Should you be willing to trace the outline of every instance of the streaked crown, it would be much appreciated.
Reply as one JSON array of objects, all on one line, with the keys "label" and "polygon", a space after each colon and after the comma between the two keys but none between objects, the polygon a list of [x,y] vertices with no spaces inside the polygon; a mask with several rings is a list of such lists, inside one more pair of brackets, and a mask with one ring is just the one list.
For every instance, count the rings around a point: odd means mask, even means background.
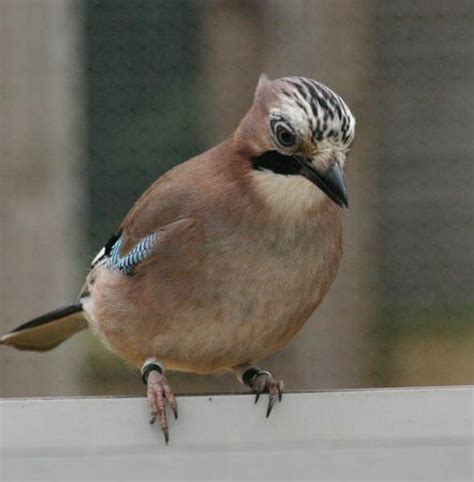
[{"label": "streaked crown", "polygon": [[278,85],[279,97],[278,105],[272,108],[268,114],[272,132],[278,133],[278,123],[286,123],[285,127],[298,130],[297,135],[316,145],[325,139],[335,147],[348,148],[354,139],[355,131],[355,120],[350,110],[342,98],[324,85],[314,80],[303,77],[284,77],[273,82]]}]

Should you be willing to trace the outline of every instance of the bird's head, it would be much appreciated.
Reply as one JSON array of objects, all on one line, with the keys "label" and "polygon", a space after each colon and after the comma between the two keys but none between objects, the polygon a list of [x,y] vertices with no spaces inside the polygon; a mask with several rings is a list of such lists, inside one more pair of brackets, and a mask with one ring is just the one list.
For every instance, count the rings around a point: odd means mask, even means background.
[{"label": "bird's head", "polygon": [[241,123],[237,132],[245,138],[252,151],[252,169],[266,173],[270,176],[280,175],[291,179],[295,176],[305,178],[315,185],[339,206],[348,207],[348,197],[343,175],[343,170],[347,154],[355,133],[355,120],[348,107],[342,99],[327,87],[311,79],[300,77],[286,77],[272,81],[262,74],[256,90],[254,104]]}]

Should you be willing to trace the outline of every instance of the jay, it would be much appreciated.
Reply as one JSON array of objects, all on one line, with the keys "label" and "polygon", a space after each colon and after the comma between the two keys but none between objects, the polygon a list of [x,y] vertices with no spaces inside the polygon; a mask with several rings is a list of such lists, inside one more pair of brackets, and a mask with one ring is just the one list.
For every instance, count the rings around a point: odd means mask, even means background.
[{"label": "jay", "polygon": [[168,433],[167,405],[177,415],[177,403],[165,373],[167,369],[203,374],[230,370],[259,397],[264,392],[269,394],[267,418],[277,400],[281,400],[283,383],[254,364],[281,349],[297,333],[320,303],[335,278],[342,252],[341,207],[347,207],[348,201],[343,174],[344,163],[355,132],[355,120],[345,102],[325,85],[305,77],[286,77],[272,81],[262,74],[257,86],[253,104],[229,139],[204,153],[175,167],[152,184],[134,205],[118,228],[95,258],[76,304],[53,311],[20,326],[0,339],[1,344],[27,350],[47,351],[82,329],[90,327],[108,349],[141,371],[151,408],[152,423],[158,418],[167,443]]}]

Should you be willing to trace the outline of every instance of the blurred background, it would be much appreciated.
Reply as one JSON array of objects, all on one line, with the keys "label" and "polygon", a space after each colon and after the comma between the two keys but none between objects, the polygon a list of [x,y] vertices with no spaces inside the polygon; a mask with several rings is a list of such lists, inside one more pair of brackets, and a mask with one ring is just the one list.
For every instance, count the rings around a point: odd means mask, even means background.
[{"label": "blurred background", "polygon": [[[323,304],[293,341],[279,354],[261,364],[285,380],[288,390],[463,384],[474,384],[474,192],[473,1],[336,0],[288,1],[141,1],[0,0],[0,253],[0,329],[2,333],[46,311],[74,301],[93,258],[142,191],[164,171],[228,137],[249,106],[261,71],[273,78],[302,74],[326,83],[346,100],[359,122],[356,140],[346,169],[352,207],[344,214],[345,253],[338,277]],[[1,396],[145,394],[137,373],[106,351],[89,332],[82,332],[52,352],[39,354],[0,349]],[[177,392],[243,391],[232,375],[200,376],[171,374],[171,382]]]}]

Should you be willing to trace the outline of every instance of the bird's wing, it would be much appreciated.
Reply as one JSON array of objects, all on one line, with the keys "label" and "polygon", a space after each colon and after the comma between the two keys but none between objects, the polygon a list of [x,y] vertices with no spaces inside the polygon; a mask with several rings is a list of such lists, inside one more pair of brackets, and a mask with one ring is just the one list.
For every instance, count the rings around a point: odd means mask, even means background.
[{"label": "bird's wing", "polygon": [[192,208],[192,189],[190,185],[192,174],[192,165],[185,170],[179,166],[170,171],[153,183],[136,202],[124,219],[117,232],[113,234],[97,255],[92,263],[92,268],[104,262],[111,268],[117,268],[128,274],[134,272],[139,264],[143,264],[150,256],[158,251],[167,253],[172,246],[178,252],[181,246],[185,246],[189,249],[194,249],[193,246],[202,245],[204,237],[200,222],[196,220]]},{"label": "bird's wing", "polygon": [[189,263],[192,259],[196,260],[201,258],[205,244],[205,238],[201,223],[193,218],[183,218],[156,229],[151,233],[138,240],[130,249],[122,253],[122,247],[125,242],[123,235],[119,236],[105,259],[106,266],[112,269],[118,269],[128,275],[139,272],[152,262],[177,264],[179,260],[184,260]]},{"label": "bird's wing", "polygon": [[121,250],[122,255],[129,251],[144,238],[163,227],[181,219],[192,215],[189,209],[189,201],[190,191],[186,173],[187,169],[183,169],[184,164],[176,167],[161,177],[150,186],[135,203],[126,216],[120,226],[119,230],[123,243]]}]

